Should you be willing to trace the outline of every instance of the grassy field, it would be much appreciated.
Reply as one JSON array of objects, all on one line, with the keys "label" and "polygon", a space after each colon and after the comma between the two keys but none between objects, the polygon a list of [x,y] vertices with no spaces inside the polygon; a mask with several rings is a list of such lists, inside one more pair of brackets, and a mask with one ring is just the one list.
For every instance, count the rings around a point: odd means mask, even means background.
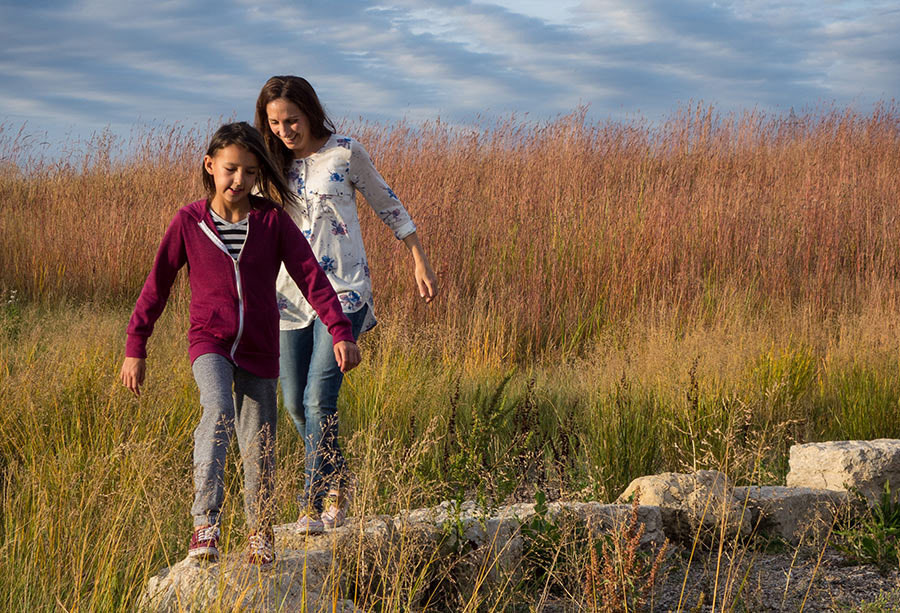
[{"label": "grassy field", "polygon": [[[463,495],[497,503],[542,491],[553,497],[611,500],[636,476],[664,470],[723,468],[738,482],[778,483],[786,472],[786,450],[792,442],[852,438],[900,437],[899,234],[896,228],[900,172],[900,110],[888,105],[864,117],[843,109],[821,109],[789,118],[758,115],[722,116],[705,106],[684,109],[662,125],[589,123],[581,112],[541,125],[513,119],[480,131],[432,123],[421,127],[349,125],[413,215],[442,284],[439,301],[427,307],[416,300],[408,255],[371,213],[361,209],[381,324],[363,339],[364,363],[348,377],[341,399],[342,440],[368,506],[354,511],[388,513]],[[125,323],[165,227],[177,207],[200,196],[199,165],[205,134],[176,127],[120,142],[104,134],[55,162],[31,155],[24,139],[6,126],[0,128],[0,235],[0,530],[0,607],[12,610],[116,611],[131,607],[150,574],[184,556],[189,529],[191,433],[200,415],[186,354],[186,302],[183,282],[151,339],[147,393],[135,400],[114,380],[123,354]],[[298,438],[282,414],[278,443],[279,519],[293,519],[302,458]],[[243,544],[239,481],[230,469],[225,537]]]}]

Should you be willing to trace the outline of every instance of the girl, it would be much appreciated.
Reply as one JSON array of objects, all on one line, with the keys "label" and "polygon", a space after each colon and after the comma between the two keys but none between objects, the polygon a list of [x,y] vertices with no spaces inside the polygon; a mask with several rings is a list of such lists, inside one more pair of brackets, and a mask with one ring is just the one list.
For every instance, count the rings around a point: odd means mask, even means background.
[{"label": "girl", "polygon": [[279,169],[270,158],[260,133],[245,122],[223,125],[213,137],[203,161],[203,182],[210,196],[179,209],[164,236],[129,323],[125,358],[120,374],[123,384],[138,396],[145,376],[146,345],[155,323],[164,308],[178,270],[187,263],[191,288],[189,346],[193,373],[200,392],[202,417],[194,433],[194,499],[192,509],[194,530],[189,547],[189,558],[218,559],[219,521],[224,492],[224,464],[231,431],[236,429],[244,470],[244,503],[249,529],[249,560],[263,566],[275,561],[272,527],[273,509],[270,501],[273,489],[278,363],[278,310],[274,285],[282,263],[326,326],[333,339],[333,357],[342,373],[352,369],[360,360],[349,320],[343,315],[340,302],[302,234],[281,207],[267,199],[249,194],[255,185],[289,203],[293,198]]},{"label": "girl", "polygon": [[[354,337],[375,326],[371,282],[357,214],[355,192],[359,190],[376,213],[408,247],[412,255],[418,292],[427,303],[437,294],[437,281],[416,233],[416,227],[394,192],[388,187],[361,144],[349,137],[337,135],[313,88],[305,79],[294,76],[275,76],[264,85],[257,100],[255,121],[273,157],[287,176],[290,186],[299,197],[299,203],[286,208],[304,235],[338,295],[344,311],[352,323]],[[279,308],[281,315],[281,382],[285,406],[304,441],[306,456],[305,486],[298,526],[312,532],[342,525],[348,504],[344,481],[344,461],[338,445],[337,401],[343,373],[327,348],[331,341],[327,330],[283,268],[278,277]]]}]

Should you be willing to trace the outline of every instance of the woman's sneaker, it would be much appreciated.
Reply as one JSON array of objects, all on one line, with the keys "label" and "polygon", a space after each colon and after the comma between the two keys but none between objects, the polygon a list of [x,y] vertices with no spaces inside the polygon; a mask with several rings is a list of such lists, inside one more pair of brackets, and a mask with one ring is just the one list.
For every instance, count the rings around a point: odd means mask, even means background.
[{"label": "woman's sneaker", "polygon": [[321,515],[321,520],[325,529],[329,530],[340,527],[345,523],[346,515],[349,509],[349,498],[343,490],[337,490],[331,489],[326,495],[323,506],[323,511]]},{"label": "woman's sneaker", "polygon": [[274,549],[274,535],[271,529],[251,533],[249,537],[249,550],[248,557],[251,564],[257,565],[263,568],[271,566],[276,561],[276,555]]},{"label": "woman's sneaker", "polygon": [[299,531],[308,534],[317,534],[324,532],[324,524],[318,512],[311,505],[302,510],[295,525]]},{"label": "woman's sneaker", "polygon": [[215,562],[219,558],[218,543],[220,536],[220,532],[218,527],[208,525],[195,528],[190,541],[188,557],[193,559],[197,559]]}]

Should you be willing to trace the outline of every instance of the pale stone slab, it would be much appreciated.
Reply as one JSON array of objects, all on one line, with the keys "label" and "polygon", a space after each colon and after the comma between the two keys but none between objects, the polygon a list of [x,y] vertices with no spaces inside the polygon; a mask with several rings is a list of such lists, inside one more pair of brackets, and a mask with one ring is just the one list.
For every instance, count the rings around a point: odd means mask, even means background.
[{"label": "pale stone slab", "polygon": [[[556,517],[566,514],[572,517],[581,524],[589,525],[597,531],[610,532],[621,529],[630,519],[632,508],[631,504],[604,504],[597,502],[555,502],[548,505],[551,516]],[[665,541],[666,536],[660,507],[647,504],[639,504],[637,512],[637,522],[644,525],[644,532],[640,540],[640,545],[660,545]]]},{"label": "pale stone slab", "polygon": [[[262,570],[246,562],[245,556],[237,554],[222,559],[217,563],[196,562],[186,558],[150,579],[141,600],[140,609],[163,613],[199,612],[213,610],[249,610],[261,612],[331,610],[332,599],[327,590],[330,584],[331,560],[330,552],[318,550],[300,551],[287,550],[280,552],[280,560],[269,570]],[[351,601],[338,599],[336,610],[345,613],[355,613],[360,610]]]},{"label": "pale stone slab", "polygon": [[619,503],[628,502],[639,489],[639,500],[641,504],[660,507],[663,530],[674,540],[691,542],[699,535],[706,537],[720,532],[724,525],[724,533],[728,536],[749,534],[751,529],[749,517],[742,513],[741,506],[732,495],[733,487],[727,476],[719,471],[699,471],[689,474],[671,472],[636,478],[617,499]]},{"label": "pale stone slab", "polygon": [[745,507],[757,534],[777,537],[794,544],[813,541],[828,533],[837,512],[847,504],[849,499],[846,492],[805,488],[795,488],[780,486],[748,486],[734,488],[734,497]]},{"label": "pale stone slab", "polygon": [[[277,563],[265,571],[247,563],[245,552],[230,552],[217,563],[196,562],[186,559],[163,570],[150,579],[141,600],[140,610],[159,612],[222,610],[283,611],[331,611],[337,596],[352,592],[344,582],[350,568],[354,581],[369,585],[388,579],[405,568],[432,564],[435,556],[461,555],[469,564],[451,564],[455,573],[478,572],[480,581],[507,582],[520,570],[526,537],[522,533],[522,526],[536,517],[535,504],[525,503],[487,510],[470,501],[461,504],[446,502],[428,509],[419,509],[392,516],[351,517],[342,528],[310,536],[291,523],[275,527]],[[619,529],[630,519],[632,505],[571,502],[548,503],[544,518],[560,525],[584,525],[595,533]],[[659,544],[666,539],[660,508],[641,504],[637,509],[637,518],[645,527],[641,544]],[[358,610],[353,601],[337,599],[336,611],[352,613]],[[458,581],[473,581],[473,576],[459,575]]]},{"label": "pale stone slab", "polygon": [[790,450],[789,463],[790,471],[787,477],[787,486],[840,491],[857,491],[871,502],[877,500],[883,491],[885,483],[889,481],[893,491],[900,490],[900,440],[890,439],[878,439],[870,441],[839,441],[793,445]]}]

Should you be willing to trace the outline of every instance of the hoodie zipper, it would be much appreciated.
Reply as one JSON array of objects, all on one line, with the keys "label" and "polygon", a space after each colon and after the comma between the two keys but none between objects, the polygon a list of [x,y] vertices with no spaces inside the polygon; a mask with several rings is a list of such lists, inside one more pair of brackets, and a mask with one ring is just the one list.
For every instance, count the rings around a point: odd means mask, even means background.
[{"label": "hoodie zipper", "polygon": [[250,223],[248,218],[247,230],[247,234],[243,245],[237,259],[233,258],[224,244],[212,229],[201,219],[198,224],[206,235],[216,246],[226,254],[233,264],[236,286],[238,301],[238,329],[237,334],[230,351],[230,355],[233,361],[235,358],[235,353],[242,335],[244,324],[244,305],[241,279],[239,265],[240,259],[243,253],[243,249],[249,236]]}]

